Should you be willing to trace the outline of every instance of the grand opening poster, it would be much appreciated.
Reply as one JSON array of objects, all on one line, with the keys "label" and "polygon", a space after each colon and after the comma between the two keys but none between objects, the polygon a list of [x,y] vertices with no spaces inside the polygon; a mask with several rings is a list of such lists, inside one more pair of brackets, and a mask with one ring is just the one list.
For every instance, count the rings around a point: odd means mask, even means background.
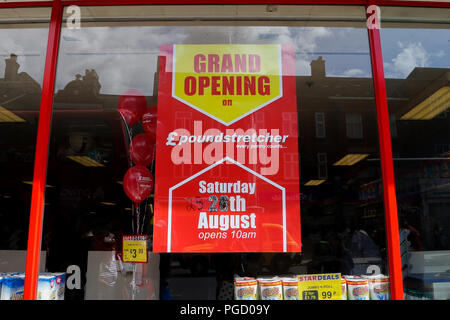
[{"label": "grand opening poster", "polygon": [[161,47],[157,117],[155,208],[153,242],[153,252],[301,252],[299,181],[298,138],[295,73],[295,58],[292,46],[284,45],[165,45]]}]

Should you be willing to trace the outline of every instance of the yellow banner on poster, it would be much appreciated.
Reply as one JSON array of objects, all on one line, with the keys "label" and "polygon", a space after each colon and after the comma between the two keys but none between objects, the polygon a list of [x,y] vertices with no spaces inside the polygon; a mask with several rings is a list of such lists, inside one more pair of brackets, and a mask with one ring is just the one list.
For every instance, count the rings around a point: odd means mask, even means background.
[{"label": "yellow banner on poster", "polygon": [[264,106],[276,100],[282,96],[282,78],[281,45],[195,45],[175,45],[173,63],[173,85],[172,96],[195,109],[222,123],[227,125]]},{"label": "yellow banner on poster", "polygon": [[302,275],[298,275],[299,295],[300,300],[342,300],[341,277],[341,273],[331,273],[329,274],[322,274]]},{"label": "yellow banner on poster", "polygon": [[143,263],[147,263],[148,258],[147,251],[147,235],[124,235],[123,238],[122,253],[123,261],[126,262]]}]

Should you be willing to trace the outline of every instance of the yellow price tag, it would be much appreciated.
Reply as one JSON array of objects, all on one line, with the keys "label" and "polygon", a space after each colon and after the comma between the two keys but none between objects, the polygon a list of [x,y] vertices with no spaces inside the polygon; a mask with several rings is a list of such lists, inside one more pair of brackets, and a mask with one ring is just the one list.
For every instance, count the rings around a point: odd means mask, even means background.
[{"label": "yellow price tag", "polygon": [[323,274],[301,275],[298,276],[299,290],[299,300],[342,300],[341,273],[332,273],[330,274]]},{"label": "yellow price tag", "polygon": [[125,262],[143,263],[147,263],[148,258],[147,251],[147,235],[124,235],[123,238],[122,255],[124,263]]}]

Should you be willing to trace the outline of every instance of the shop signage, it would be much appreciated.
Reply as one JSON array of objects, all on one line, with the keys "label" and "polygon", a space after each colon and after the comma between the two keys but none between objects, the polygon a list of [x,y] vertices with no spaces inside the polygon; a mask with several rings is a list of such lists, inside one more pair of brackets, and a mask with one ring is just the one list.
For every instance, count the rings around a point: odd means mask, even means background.
[{"label": "shop signage", "polygon": [[341,277],[340,273],[333,273],[331,274],[322,274],[300,275],[298,276],[299,290],[299,300],[342,300]]},{"label": "shop signage", "polygon": [[143,263],[147,263],[148,258],[147,251],[147,241],[148,239],[146,235],[124,235],[122,239],[122,253],[123,261],[126,262]]},{"label": "shop signage", "polygon": [[155,208],[153,250],[157,252],[297,252],[301,250],[300,225],[298,143],[294,54],[293,47],[281,45],[168,45],[161,47],[161,53],[158,78],[159,83],[157,116]]}]

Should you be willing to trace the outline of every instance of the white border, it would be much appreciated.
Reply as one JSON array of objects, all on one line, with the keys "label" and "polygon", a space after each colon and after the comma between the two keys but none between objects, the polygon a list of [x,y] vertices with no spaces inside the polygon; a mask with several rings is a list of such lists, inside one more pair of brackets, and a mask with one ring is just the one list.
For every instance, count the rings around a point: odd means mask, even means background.
[{"label": "white border", "polygon": [[228,126],[238,121],[251,114],[273,102],[279,99],[283,96],[283,86],[282,81],[283,77],[282,66],[282,54],[281,45],[277,45],[279,53],[278,61],[279,73],[279,85],[280,89],[279,90],[280,94],[277,96],[246,113],[234,119],[229,122],[226,122],[214,116],[202,109],[190,103],[179,97],[175,93],[175,83],[176,67],[175,69],[176,63],[176,46],[174,43],[173,48],[172,71],[172,98],[173,98],[185,104],[198,111],[219,122],[226,126]]},{"label": "white border", "polygon": [[192,176],[184,180],[173,186],[169,189],[168,208],[168,220],[167,243],[167,252],[171,252],[171,240],[172,218],[172,191],[176,189],[186,183],[192,180],[226,161],[229,161],[245,170],[259,178],[274,186],[282,191],[282,206],[283,240],[283,252],[287,252],[286,227],[286,197],[285,188],[279,185],[265,177],[261,175],[229,157],[226,157],[200,171]]}]

